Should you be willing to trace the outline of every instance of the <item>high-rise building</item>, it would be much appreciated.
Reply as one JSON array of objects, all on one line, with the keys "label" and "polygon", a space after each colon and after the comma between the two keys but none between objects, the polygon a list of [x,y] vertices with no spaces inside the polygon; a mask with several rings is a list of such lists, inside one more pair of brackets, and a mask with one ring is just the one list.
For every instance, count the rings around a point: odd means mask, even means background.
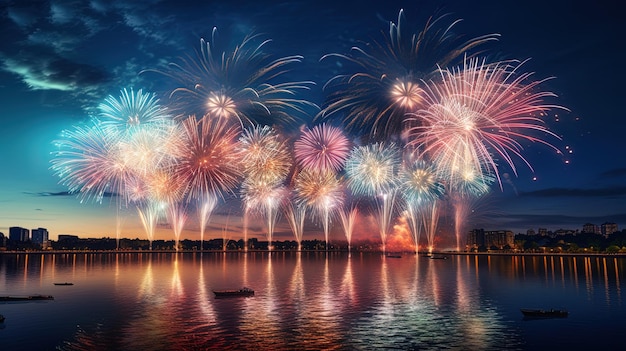
[{"label": "high-rise building", "polygon": [[584,233],[588,233],[599,234],[600,232],[599,226],[596,225],[591,223],[587,223],[583,225],[583,228],[582,232]]},{"label": "high-rise building", "polygon": [[488,247],[494,246],[502,249],[506,246],[513,247],[514,245],[514,236],[513,232],[509,230],[487,231],[480,229],[475,229],[468,232],[467,246],[470,248],[476,248],[482,246]]},{"label": "high-rise building", "polygon": [[32,242],[38,244],[42,245],[49,240],[49,234],[47,229],[43,228],[38,228],[36,229],[32,229],[31,234],[31,238]]},{"label": "high-rise building", "polygon": [[608,235],[612,234],[618,231],[618,227],[616,223],[608,222],[606,222],[601,225],[601,234],[605,236],[606,237],[608,237]]},{"label": "high-rise building", "polygon": [[30,238],[30,232],[28,229],[20,227],[10,227],[9,230],[9,239],[13,241],[20,241],[24,242],[29,240]]}]

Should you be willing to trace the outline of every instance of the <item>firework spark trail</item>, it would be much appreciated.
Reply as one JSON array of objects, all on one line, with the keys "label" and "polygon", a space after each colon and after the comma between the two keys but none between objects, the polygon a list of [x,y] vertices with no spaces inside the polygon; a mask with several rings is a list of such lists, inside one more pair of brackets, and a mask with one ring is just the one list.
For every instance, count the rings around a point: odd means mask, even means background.
[{"label": "firework spark trail", "polygon": [[517,174],[513,156],[519,157],[532,171],[532,167],[522,154],[522,147],[518,140],[524,140],[544,144],[560,153],[558,149],[539,137],[534,136],[535,132],[560,139],[557,135],[549,131],[541,118],[550,109],[563,107],[545,103],[544,98],[555,97],[553,93],[539,90],[539,86],[545,80],[531,81],[532,73],[519,73],[522,63],[504,62],[489,64],[477,59],[467,59],[462,67],[455,69],[440,69],[441,80],[436,82],[431,81],[426,90],[426,108],[415,112],[409,119],[413,125],[408,131],[408,145],[429,155],[449,177],[467,178],[467,172],[486,173],[494,175],[501,187],[499,168],[495,157],[500,157]]},{"label": "firework spark trail", "polygon": [[421,215],[427,238],[428,248],[428,255],[432,254],[434,247],[434,240],[436,233],[438,225],[439,218],[441,210],[441,204],[439,200],[435,200],[428,203],[424,211],[421,211]]},{"label": "firework spark trail", "polygon": [[157,223],[161,213],[162,207],[161,209],[162,204],[159,204],[152,201],[146,201],[141,203],[137,204],[137,208],[140,219],[145,231],[149,241],[149,249],[152,250],[152,243],[153,241]]},{"label": "firework spark trail", "polygon": [[207,224],[210,222],[210,217],[217,204],[217,198],[211,196],[207,196],[203,201],[202,199],[198,208],[198,216],[200,228],[200,249],[202,250],[203,246],[204,236]]},{"label": "firework spark trail", "polygon": [[275,118],[282,123],[290,123],[295,121],[294,114],[305,114],[304,108],[318,108],[306,100],[295,98],[297,92],[310,89],[314,82],[294,82],[284,81],[283,78],[289,67],[302,61],[303,56],[288,56],[275,59],[263,51],[272,40],[261,40],[259,35],[249,35],[236,47],[222,51],[217,46],[216,37],[217,29],[214,27],[211,40],[200,39],[200,51],[196,53],[196,57],[181,58],[179,63],[170,63],[168,69],[161,71],[155,71],[171,78],[178,83],[178,87],[173,90],[170,95],[174,100],[174,108],[185,113],[208,114],[222,118],[236,118],[242,127],[258,124],[271,124]]},{"label": "firework spark trail", "polygon": [[334,213],[342,206],[344,199],[344,188],[342,182],[332,171],[318,172],[302,171],[296,176],[294,189],[298,206],[305,207],[312,210],[320,219],[324,230],[326,250],[329,250],[329,239],[330,223]]},{"label": "firework spark trail", "polygon": [[444,23],[447,19],[443,16],[436,18],[429,18],[422,30],[413,34],[406,28],[404,11],[400,10],[397,23],[390,22],[389,31],[380,42],[376,41],[352,48],[352,52],[348,55],[334,53],[323,56],[321,60],[336,58],[347,67],[357,67],[352,71],[343,73],[332,78],[324,85],[324,90],[329,91],[328,101],[315,119],[325,120],[342,115],[345,127],[352,132],[369,131],[369,136],[379,140],[385,140],[402,132],[405,126],[405,113],[416,110],[423,102],[424,89],[422,80],[427,80],[437,71],[437,65],[445,67],[461,56],[488,42],[496,39],[498,35],[487,35],[461,41],[461,37],[453,34],[452,30],[461,20]]},{"label": "firework spark trail", "polygon": [[343,166],[347,158],[350,151],[350,143],[340,128],[329,126],[325,124],[321,124],[310,129],[305,130],[299,139],[294,144],[294,151],[296,160],[304,170],[324,172],[329,171],[338,172]]},{"label": "firework spark trail", "polygon": [[180,236],[184,227],[187,218],[186,205],[184,202],[176,202],[168,204],[167,211],[167,219],[171,226],[174,233],[175,241],[175,250],[178,251],[179,249],[179,244]]},{"label": "firework spark trail", "polygon": [[400,187],[405,208],[405,212],[417,252],[419,247],[419,241],[422,230],[422,212],[430,202],[434,201],[442,197],[444,190],[443,185],[439,182],[434,165],[428,163],[419,158],[413,161],[407,160],[400,169]]},{"label": "firework spark trail", "polygon": [[383,143],[377,143],[368,145],[355,147],[351,152],[346,162],[345,172],[348,178],[348,187],[356,194],[370,196],[374,197],[377,203],[377,218],[379,225],[379,230],[382,242],[382,248],[384,253],[388,233],[393,219],[397,189],[398,171],[400,163],[400,151],[394,143],[385,144]]},{"label": "firework spark trail", "polygon": [[279,184],[269,183],[252,178],[245,178],[241,186],[241,195],[244,208],[244,215],[246,218],[245,222],[247,222],[248,216],[252,214],[260,214],[265,217],[267,229],[268,248],[271,252],[274,228],[280,213],[279,209],[283,203],[286,195],[286,191],[285,187]]},{"label": "firework spark trail", "polygon": [[294,201],[290,201],[285,207],[285,214],[296,240],[298,244],[298,251],[302,250],[301,243],[303,239],[304,227],[305,220],[306,216],[306,207],[297,205]]},{"label": "firework spark trail", "polygon": [[354,230],[354,226],[356,219],[358,215],[358,208],[353,204],[349,209],[345,207],[340,207],[339,213],[343,229],[344,229],[344,233],[346,237],[348,245],[348,252],[350,253],[351,249],[351,245],[352,235]]}]

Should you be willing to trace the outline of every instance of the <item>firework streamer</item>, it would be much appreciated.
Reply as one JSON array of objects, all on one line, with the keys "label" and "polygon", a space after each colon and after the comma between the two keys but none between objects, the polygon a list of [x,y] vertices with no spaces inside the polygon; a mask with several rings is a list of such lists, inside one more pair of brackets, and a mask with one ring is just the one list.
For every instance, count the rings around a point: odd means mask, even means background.
[{"label": "firework streamer", "polygon": [[344,188],[341,180],[336,177],[334,173],[330,171],[322,172],[301,171],[297,176],[295,180],[295,186],[296,200],[298,206],[305,207],[312,210],[319,218],[322,223],[323,230],[324,230],[326,251],[328,251],[329,247],[329,240],[330,222],[335,212],[342,206],[344,198]]},{"label": "firework streamer", "polygon": [[414,33],[408,28],[403,10],[399,11],[397,23],[390,22],[389,31],[383,34],[383,40],[356,46],[347,55],[334,53],[323,56],[321,60],[337,59],[347,70],[327,81],[323,89],[328,92],[327,101],[315,119],[325,121],[342,115],[343,124],[349,132],[358,134],[364,131],[377,141],[388,140],[392,137],[397,137],[405,128],[405,114],[419,109],[423,102],[424,88],[422,80],[428,80],[437,70],[437,66],[446,67],[465,53],[470,53],[485,43],[497,39],[498,35],[487,35],[466,40],[452,32],[460,20],[448,21],[447,16],[432,17],[427,20],[422,30]]},{"label": "firework streamer", "polygon": [[369,145],[354,147],[347,160],[345,169],[348,187],[356,194],[374,197],[377,204],[377,217],[382,244],[382,251],[385,252],[387,235],[389,233],[393,218],[398,183],[398,171],[400,163],[400,151],[394,143],[377,143]]},{"label": "firework streamer", "polygon": [[172,63],[164,70],[150,70],[174,79],[178,86],[170,93],[174,110],[182,113],[207,114],[220,118],[235,119],[239,122],[242,128],[252,125],[269,125],[276,121],[283,123],[295,122],[294,116],[305,113],[304,108],[318,108],[313,103],[295,97],[299,91],[307,91],[314,82],[293,82],[284,80],[284,75],[290,67],[302,61],[303,56],[290,56],[275,58],[265,52],[265,48],[272,40],[261,39],[260,35],[248,35],[238,46],[221,51],[216,40],[217,29],[213,28],[211,40],[200,39],[200,48],[195,57],[189,56],[180,59],[178,63]]},{"label": "firework streamer", "polygon": [[356,206],[352,205],[349,209],[345,207],[342,207],[339,212],[343,229],[345,234],[348,245],[348,252],[350,255],[351,249],[351,244],[352,236],[354,229],[354,224],[358,215],[358,209]]}]

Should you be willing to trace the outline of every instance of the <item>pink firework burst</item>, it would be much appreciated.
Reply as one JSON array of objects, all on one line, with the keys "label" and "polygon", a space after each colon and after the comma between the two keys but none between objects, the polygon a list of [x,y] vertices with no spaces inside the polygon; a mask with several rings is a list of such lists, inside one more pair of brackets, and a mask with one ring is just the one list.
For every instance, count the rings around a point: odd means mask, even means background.
[{"label": "pink firework burst", "polygon": [[304,170],[322,172],[330,171],[337,172],[342,168],[347,158],[350,151],[350,142],[340,128],[329,126],[325,124],[321,124],[303,132],[299,140],[294,143],[295,158],[300,165]]},{"label": "pink firework burst", "polygon": [[542,118],[548,110],[555,108],[565,108],[555,105],[547,104],[544,100],[556,95],[538,88],[545,80],[531,80],[532,73],[519,73],[522,63],[504,62],[489,64],[477,59],[468,59],[461,68],[440,71],[442,81],[428,85],[426,97],[427,103],[424,108],[413,114],[410,120],[414,126],[408,130],[409,145],[419,149],[428,154],[442,174],[449,180],[474,178],[492,174],[500,181],[497,159],[502,159],[515,173],[514,155],[520,159],[532,169],[531,165],[523,156],[520,141],[523,140],[545,144],[559,152],[557,148],[541,138],[546,136],[558,137],[546,127]]},{"label": "pink firework burst", "polygon": [[206,196],[217,197],[223,197],[224,192],[232,191],[238,184],[241,176],[240,159],[237,142],[240,132],[239,125],[222,118],[217,118],[206,115],[197,121],[195,116],[191,116],[182,122],[183,135],[178,152],[179,156],[173,170],[178,178],[187,185],[188,200],[205,198]]}]

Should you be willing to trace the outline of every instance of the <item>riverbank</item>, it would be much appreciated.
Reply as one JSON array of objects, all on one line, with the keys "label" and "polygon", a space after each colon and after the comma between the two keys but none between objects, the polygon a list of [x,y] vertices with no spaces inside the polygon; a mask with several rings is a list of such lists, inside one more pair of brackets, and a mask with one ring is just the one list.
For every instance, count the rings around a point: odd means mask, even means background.
[{"label": "riverbank", "polygon": [[[43,254],[47,255],[52,254],[176,254],[174,253],[187,254],[191,253],[200,254],[235,254],[258,253],[274,253],[279,254],[288,253],[337,254],[345,254],[349,252],[342,250],[334,250],[330,251],[320,250],[274,250],[270,252],[266,250],[225,250],[165,250],[43,250],[21,251],[0,251],[0,254],[17,254],[21,255],[36,254]],[[443,251],[435,251],[431,254],[438,255],[477,256],[553,256],[576,257],[611,257],[626,258],[626,253],[575,253],[563,252],[559,253],[549,252],[468,252]],[[387,255],[398,255],[403,257],[414,256],[415,252],[386,252]],[[378,254],[383,255],[383,251],[352,251],[351,254]],[[420,252],[418,256],[428,256],[429,254],[425,252]]]}]

